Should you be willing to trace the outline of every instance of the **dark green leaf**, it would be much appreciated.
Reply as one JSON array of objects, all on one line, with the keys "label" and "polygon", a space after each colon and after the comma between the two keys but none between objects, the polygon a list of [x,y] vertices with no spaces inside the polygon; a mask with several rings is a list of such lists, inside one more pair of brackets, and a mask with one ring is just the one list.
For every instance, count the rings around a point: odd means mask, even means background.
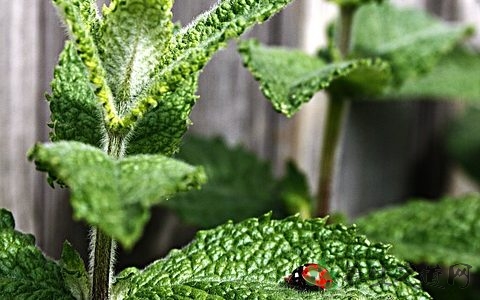
[{"label": "dark green leaf", "polygon": [[399,9],[387,4],[383,5],[372,5],[361,6],[354,18],[352,36],[352,52],[354,57],[379,57],[391,63],[395,83],[399,84],[408,79],[430,70],[435,66],[439,58],[450,51],[460,41],[470,34],[471,30],[464,26],[455,26],[447,25],[419,10],[405,9]]},{"label": "dark green leaf", "polygon": [[281,200],[282,200],[288,215],[299,214],[303,218],[311,218],[312,214],[312,208],[313,200],[310,193],[306,176],[302,173],[292,161],[287,162],[286,175],[278,184],[279,192]]},{"label": "dark green leaf", "polygon": [[59,263],[61,268],[62,276],[64,280],[66,285],[74,297],[79,300],[89,300],[90,290],[90,280],[83,261],[79,255],[71,245],[71,244],[65,241],[64,245]]},{"label": "dark green leaf", "polygon": [[239,49],[245,64],[252,73],[256,80],[260,81],[260,87],[263,93],[272,103],[276,110],[289,116],[293,115],[303,103],[308,102],[316,92],[330,87],[335,81],[340,80],[339,85],[332,85],[332,92],[343,95],[376,94],[380,92],[389,81],[389,66],[383,62],[378,60],[363,59],[327,64],[320,59],[295,50],[290,50],[273,47],[264,47],[254,40],[241,42]]},{"label": "dark green leaf", "polygon": [[4,209],[0,209],[0,297],[3,299],[21,299],[44,300],[57,299],[61,300],[65,299],[82,299],[73,297],[69,290],[67,281],[63,278],[62,269],[57,263],[44,257],[41,251],[35,247],[35,240],[33,236],[28,234],[22,234],[14,229],[14,223],[12,214]]},{"label": "dark green leaf", "polygon": [[453,123],[449,129],[447,139],[447,149],[450,154],[463,168],[468,174],[478,182],[480,182],[480,134],[479,130],[480,116],[480,107],[476,107],[472,106],[467,108],[465,114],[455,121]]},{"label": "dark green leaf", "polygon": [[254,155],[240,147],[230,148],[220,139],[209,140],[190,136],[182,146],[178,157],[183,160],[193,165],[200,165],[204,167],[209,180],[201,189],[180,194],[164,204],[175,210],[186,222],[205,228],[216,226],[230,220],[239,221],[251,217],[261,215],[275,208],[275,180],[271,172],[271,167],[268,163],[261,161]]},{"label": "dark green leaf", "polygon": [[440,60],[437,66],[429,73],[422,77],[407,81],[398,91],[393,91],[386,96],[389,98],[397,98],[409,100],[412,99],[429,99],[452,100],[465,100],[476,101],[480,100],[480,54],[461,48],[457,48]]},{"label": "dark green leaf", "polygon": [[144,155],[132,156],[119,160],[115,160],[97,148],[77,142],[60,142],[51,144],[38,144],[29,152],[29,158],[35,161],[39,170],[46,171],[55,178],[61,179],[72,191],[71,200],[75,217],[98,227],[107,234],[122,243],[126,248],[130,248],[141,235],[144,226],[150,217],[149,208],[154,205],[162,202],[175,193],[197,187],[205,181],[205,175],[202,168],[196,168],[179,161],[160,155]]},{"label": "dark green leaf", "polygon": [[[323,219],[301,220],[295,217],[279,221],[272,220],[268,215],[260,219],[250,219],[238,224],[229,223],[212,230],[200,232],[192,243],[181,250],[174,250],[164,259],[154,263],[142,271],[131,268],[126,270],[119,275],[113,289],[114,296],[123,299],[286,299],[319,299],[320,295],[322,299],[352,299],[352,295],[357,295],[358,299],[389,299],[430,299],[429,295],[422,291],[420,283],[414,276],[413,270],[405,263],[387,254],[387,246],[379,244],[372,244],[362,236],[357,235],[355,228],[338,224],[326,226]],[[319,262],[329,270],[337,287],[321,292],[302,293],[288,288],[284,282],[284,277],[297,267],[308,262]]]},{"label": "dark green leaf", "polygon": [[434,265],[438,264],[448,266],[459,263],[465,263],[473,266],[472,271],[480,269],[480,221],[478,217],[480,213],[480,195],[472,195],[461,198],[445,198],[438,202],[431,202],[415,200],[405,205],[378,211],[357,220],[359,231],[365,234],[372,240],[393,244],[392,252],[399,257],[417,263],[426,263]]}]

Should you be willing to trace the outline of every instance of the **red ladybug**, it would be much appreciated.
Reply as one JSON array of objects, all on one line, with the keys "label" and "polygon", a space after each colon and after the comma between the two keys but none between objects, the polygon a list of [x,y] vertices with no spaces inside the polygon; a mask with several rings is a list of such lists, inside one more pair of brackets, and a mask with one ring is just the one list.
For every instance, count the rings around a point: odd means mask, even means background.
[{"label": "red ladybug", "polygon": [[331,287],[333,284],[333,280],[327,269],[317,264],[313,263],[307,263],[297,268],[293,271],[291,275],[285,277],[285,281],[288,286],[295,289],[299,290],[308,291],[313,291],[324,290]]}]

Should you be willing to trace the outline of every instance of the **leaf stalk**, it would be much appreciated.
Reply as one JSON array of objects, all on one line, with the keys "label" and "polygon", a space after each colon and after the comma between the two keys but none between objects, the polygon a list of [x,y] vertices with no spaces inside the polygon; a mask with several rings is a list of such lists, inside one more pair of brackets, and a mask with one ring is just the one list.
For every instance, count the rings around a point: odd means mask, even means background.
[{"label": "leaf stalk", "polygon": [[[336,157],[338,156],[339,148],[339,142],[342,125],[344,121],[348,104],[347,99],[336,94],[330,93],[328,102],[327,117],[324,133],[323,142],[320,160],[320,175],[318,183],[318,190],[316,202],[316,215],[322,217],[328,214],[330,210],[330,204],[332,193]],[[338,33],[336,37],[337,43],[342,59],[346,58],[349,52],[351,44],[351,33],[354,14],[357,8],[356,6],[340,6],[340,21]]]}]

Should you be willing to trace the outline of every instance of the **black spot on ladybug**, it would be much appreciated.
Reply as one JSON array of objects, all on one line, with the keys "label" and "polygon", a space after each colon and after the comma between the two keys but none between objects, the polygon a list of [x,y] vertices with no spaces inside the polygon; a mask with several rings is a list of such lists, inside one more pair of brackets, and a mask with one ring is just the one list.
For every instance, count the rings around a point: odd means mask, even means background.
[{"label": "black spot on ladybug", "polygon": [[303,291],[316,291],[323,290],[321,287],[314,285],[309,284],[303,277],[302,274],[305,269],[309,266],[314,265],[312,264],[305,264],[301,266],[300,266],[294,270],[293,270],[292,274],[286,277],[285,280],[286,284],[291,288]]}]

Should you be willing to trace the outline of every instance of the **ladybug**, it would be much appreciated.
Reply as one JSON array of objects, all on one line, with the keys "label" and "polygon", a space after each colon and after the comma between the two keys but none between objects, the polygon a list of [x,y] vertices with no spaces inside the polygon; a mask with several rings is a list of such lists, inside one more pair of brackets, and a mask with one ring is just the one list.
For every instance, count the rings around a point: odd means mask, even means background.
[{"label": "ladybug", "polygon": [[333,284],[333,280],[327,269],[317,264],[313,263],[307,263],[297,268],[293,271],[291,275],[285,277],[285,281],[287,285],[291,288],[299,290],[308,291],[322,291],[332,286]]}]

